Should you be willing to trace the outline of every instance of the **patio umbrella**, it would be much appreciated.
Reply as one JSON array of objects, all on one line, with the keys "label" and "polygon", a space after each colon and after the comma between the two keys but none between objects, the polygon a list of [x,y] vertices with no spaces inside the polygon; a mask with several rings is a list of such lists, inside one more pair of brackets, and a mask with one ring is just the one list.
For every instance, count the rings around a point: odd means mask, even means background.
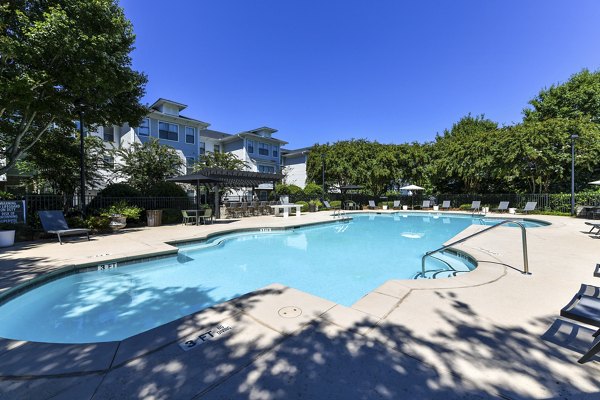
[{"label": "patio umbrella", "polygon": [[409,194],[411,197],[411,208],[414,209],[414,200],[412,192],[414,191],[423,190],[424,190],[424,188],[416,185],[412,185],[412,184],[399,188],[402,190],[408,190],[410,194]]},{"label": "patio umbrella", "polygon": [[595,181],[589,182],[589,184],[596,185],[600,185],[600,180]]}]

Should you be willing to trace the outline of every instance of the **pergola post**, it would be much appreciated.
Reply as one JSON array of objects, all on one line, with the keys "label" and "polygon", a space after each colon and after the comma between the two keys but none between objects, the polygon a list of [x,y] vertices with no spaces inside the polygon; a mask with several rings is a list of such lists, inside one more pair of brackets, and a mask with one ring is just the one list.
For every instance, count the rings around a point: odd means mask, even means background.
[{"label": "pergola post", "polygon": [[220,191],[220,187],[217,183],[214,187],[215,199],[214,198],[215,207],[215,219],[220,219],[220,207],[219,200],[220,196],[219,195]]}]

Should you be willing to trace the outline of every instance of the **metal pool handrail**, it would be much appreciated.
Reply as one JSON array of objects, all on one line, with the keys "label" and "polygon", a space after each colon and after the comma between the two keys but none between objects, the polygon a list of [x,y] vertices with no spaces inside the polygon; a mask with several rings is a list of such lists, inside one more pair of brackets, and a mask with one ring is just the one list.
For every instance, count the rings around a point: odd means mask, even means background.
[{"label": "metal pool handrail", "polygon": [[422,273],[425,277],[425,258],[431,255],[444,250],[455,245],[463,242],[471,238],[487,232],[500,226],[509,223],[515,223],[521,228],[523,253],[524,267],[523,274],[530,275],[528,263],[527,241],[526,230],[525,226],[521,222],[508,220],[503,220],[503,221],[495,225],[490,226],[490,227],[472,234],[466,237],[453,242],[447,245],[445,245],[435,250],[428,252],[426,252],[422,258]]}]

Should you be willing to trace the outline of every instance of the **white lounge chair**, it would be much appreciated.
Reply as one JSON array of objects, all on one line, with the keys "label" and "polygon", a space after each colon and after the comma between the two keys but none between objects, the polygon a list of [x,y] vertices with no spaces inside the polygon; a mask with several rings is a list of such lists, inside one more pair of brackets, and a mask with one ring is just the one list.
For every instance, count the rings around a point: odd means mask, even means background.
[{"label": "white lounge chair", "polygon": [[474,212],[479,212],[481,207],[481,201],[472,201],[471,207],[470,210]]},{"label": "white lounge chair", "polygon": [[509,202],[507,201],[501,201],[499,204],[498,208],[494,209],[494,211],[502,212],[503,211],[508,211]]},{"label": "white lounge chair", "polygon": [[447,209],[445,210],[449,210],[451,206],[451,202],[447,200],[444,200],[441,206],[440,205],[440,210]]}]

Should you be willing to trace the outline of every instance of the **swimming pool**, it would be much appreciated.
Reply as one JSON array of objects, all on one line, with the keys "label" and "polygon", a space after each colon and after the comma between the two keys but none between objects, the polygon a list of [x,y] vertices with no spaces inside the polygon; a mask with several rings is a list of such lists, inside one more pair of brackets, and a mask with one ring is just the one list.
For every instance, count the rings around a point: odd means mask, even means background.
[{"label": "swimming pool", "polygon": [[[492,224],[500,221],[445,214],[371,214],[354,214],[352,221],[323,224],[280,231],[235,233],[212,238],[204,242],[180,246],[178,256],[133,264],[108,270],[77,273],[46,283],[8,301],[0,306],[0,337],[22,340],[62,343],[81,343],[120,340],[276,282],[349,306],[389,279],[411,279],[420,271],[422,254],[436,248],[471,224]],[[461,257],[445,254],[443,260],[428,259],[427,269],[454,269],[450,275],[470,271],[476,265]],[[525,222],[528,227],[538,226],[533,222]]]}]

